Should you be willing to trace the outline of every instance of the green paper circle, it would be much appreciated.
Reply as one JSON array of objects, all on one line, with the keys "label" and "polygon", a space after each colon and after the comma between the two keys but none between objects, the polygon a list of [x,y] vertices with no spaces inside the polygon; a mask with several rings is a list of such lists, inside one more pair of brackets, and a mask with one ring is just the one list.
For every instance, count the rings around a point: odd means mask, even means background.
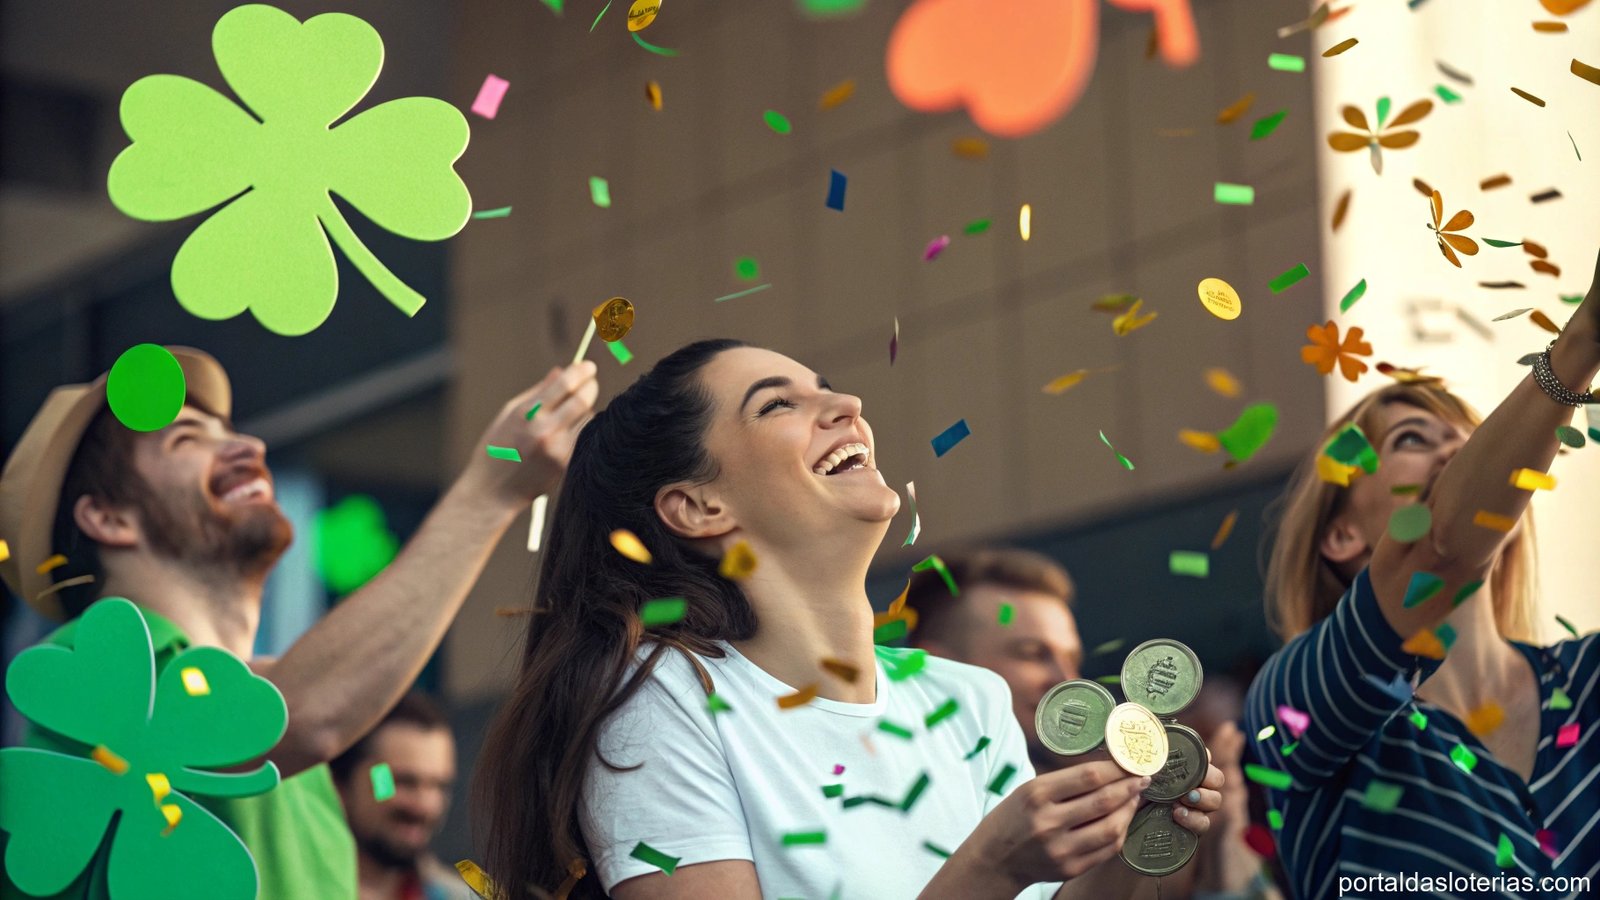
[{"label": "green paper circle", "polygon": [[753,280],[759,277],[759,263],[752,257],[743,257],[736,261],[735,271],[738,278],[748,281]]},{"label": "green paper circle", "polygon": [[156,431],[169,425],[180,412],[186,397],[186,380],[180,364],[168,350],[160,345],[145,343],[131,347],[121,354],[109,372],[106,387],[108,404],[118,420],[131,430],[142,432]]},{"label": "green paper circle", "polygon": [[1431,529],[1432,521],[1430,508],[1421,504],[1411,504],[1395,510],[1388,523],[1388,533],[1391,538],[1402,543],[1411,543],[1426,535]]},{"label": "green paper circle", "polygon": [[774,110],[768,110],[763,114],[766,123],[773,131],[779,134],[789,134],[792,129],[790,121],[782,114]]},{"label": "green paper circle", "polygon": [[1556,436],[1561,443],[1575,449],[1585,447],[1586,439],[1583,433],[1576,428],[1566,425],[1556,427]]}]

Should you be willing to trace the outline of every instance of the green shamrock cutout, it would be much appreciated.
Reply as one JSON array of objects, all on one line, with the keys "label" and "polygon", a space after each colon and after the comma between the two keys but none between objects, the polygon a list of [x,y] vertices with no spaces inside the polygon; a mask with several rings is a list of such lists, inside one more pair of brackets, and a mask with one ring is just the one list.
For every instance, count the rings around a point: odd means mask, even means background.
[{"label": "green shamrock cutout", "polygon": [[124,900],[255,900],[259,880],[249,850],[228,827],[187,794],[242,798],[276,787],[280,773],[271,761],[243,774],[207,770],[241,764],[268,752],[286,731],[287,713],[282,696],[271,683],[255,675],[238,659],[220,648],[196,647],[177,655],[158,675],[147,623],[137,607],[123,598],[107,598],[92,605],[79,622],[74,649],[43,644],[19,653],[7,673],[6,688],[17,710],[37,725],[93,749],[91,758],[29,748],[0,749],[0,828],[9,834],[4,863],[12,882],[25,893],[50,896],[69,887],[91,861],[119,810],[106,868],[109,896]]},{"label": "green shamrock cutout", "polygon": [[335,193],[385,229],[415,240],[442,240],[459,232],[471,215],[471,197],[454,167],[470,136],[466,118],[453,106],[435,98],[409,97],[383,103],[330,127],[361,101],[376,80],[383,63],[383,40],[366,21],[344,13],[319,14],[303,23],[275,7],[256,4],[234,8],[217,21],[212,46],[223,77],[249,111],[213,88],[183,76],[160,74],[139,79],[123,93],[121,123],[133,143],[116,157],[107,176],[110,199],[126,214],[145,221],[174,221],[220,206],[187,238],[174,259],[171,277],[174,294],[186,310],[204,319],[228,319],[248,309],[268,330],[298,336],[317,328],[331,313],[338,291],[336,264],[329,238],[372,284],[407,315],[414,315],[426,300],[391,273],[356,236],[330,196]]},{"label": "green shamrock cutout", "polygon": [[371,496],[351,495],[330,508],[319,511],[315,518],[316,566],[324,581],[335,595],[343,596],[355,591],[380,572],[397,556],[399,540],[387,527],[383,510]]}]

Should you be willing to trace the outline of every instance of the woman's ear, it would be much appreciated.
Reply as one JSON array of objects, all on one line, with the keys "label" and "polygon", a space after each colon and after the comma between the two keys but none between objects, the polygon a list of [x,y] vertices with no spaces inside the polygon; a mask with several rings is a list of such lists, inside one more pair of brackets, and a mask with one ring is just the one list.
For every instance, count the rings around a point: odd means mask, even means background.
[{"label": "woman's ear", "polygon": [[74,522],[83,534],[98,544],[110,547],[129,548],[137,545],[140,535],[138,520],[130,509],[110,504],[86,494],[79,497],[73,506]]},{"label": "woman's ear", "polygon": [[734,524],[731,512],[706,485],[679,483],[662,488],[656,495],[655,511],[672,534],[686,539],[697,540],[720,537],[733,530]]},{"label": "woman's ear", "polygon": [[1350,517],[1341,515],[1330,522],[1322,537],[1319,546],[1319,551],[1324,558],[1337,565],[1341,566],[1354,560],[1371,549],[1365,538]]}]

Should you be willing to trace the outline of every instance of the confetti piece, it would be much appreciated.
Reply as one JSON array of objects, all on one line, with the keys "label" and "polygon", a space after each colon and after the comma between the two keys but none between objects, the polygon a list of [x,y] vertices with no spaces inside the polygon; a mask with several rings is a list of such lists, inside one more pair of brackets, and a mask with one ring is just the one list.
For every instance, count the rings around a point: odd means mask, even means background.
[{"label": "confetti piece", "polygon": [[1286,790],[1292,785],[1292,777],[1286,772],[1269,768],[1253,763],[1247,763],[1244,767],[1246,776],[1249,780],[1273,789]]},{"label": "confetti piece", "polygon": [[660,8],[660,0],[635,0],[627,13],[627,26],[629,31],[634,32],[641,31],[650,25],[656,18]]},{"label": "confetti piece", "polygon": [[1099,431],[1099,436],[1103,443],[1116,455],[1119,462],[1126,470],[1132,471],[1135,465],[1126,457],[1116,450],[1107,437],[1105,436],[1103,431]]},{"label": "confetti piece", "polygon": [[378,802],[383,802],[393,798],[396,790],[393,774],[390,765],[385,762],[373,765],[369,770],[374,799]]},{"label": "confetti piece", "polygon": [[890,363],[892,367],[897,357],[899,331],[898,320],[896,316],[893,321],[893,335],[892,335],[889,349]]},{"label": "confetti piece", "polygon": [[1498,281],[1494,282],[1480,281],[1477,286],[1487,289],[1520,289],[1525,288],[1525,285],[1517,281]]},{"label": "confetti piece", "polygon": [[1549,704],[1550,709],[1555,710],[1566,710],[1571,708],[1573,702],[1562,688],[1557,687],[1553,689],[1551,698]]},{"label": "confetti piece", "polygon": [[968,235],[976,235],[981,234],[987,231],[991,224],[991,220],[987,219],[979,219],[971,222],[964,226],[963,232]]},{"label": "confetti piece", "polygon": [[641,624],[646,628],[677,623],[683,619],[687,610],[686,598],[675,597],[648,600],[640,609]]},{"label": "confetti piece", "polygon": [[469,860],[460,860],[455,865],[463,880],[473,891],[486,900],[499,896],[497,889],[489,879],[484,871],[473,862]]},{"label": "confetti piece", "polygon": [[1519,308],[1500,315],[1490,321],[1496,322],[1509,320],[1525,314],[1531,312],[1533,308]]},{"label": "confetti piece", "polygon": [[887,720],[879,720],[876,730],[907,740],[913,739],[913,732],[909,729]]},{"label": "confetti piece", "polygon": [[1285,39],[1301,32],[1314,30],[1326,22],[1329,17],[1329,4],[1325,2],[1318,5],[1311,15],[1306,19],[1290,25],[1281,27],[1277,30],[1277,38]]},{"label": "confetti piece", "polygon": [[1381,813],[1390,813],[1396,808],[1403,793],[1403,786],[1375,779],[1368,783],[1365,793],[1362,799],[1362,806],[1370,810]]},{"label": "confetti piece", "polygon": [[1299,73],[1305,71],[1305,61],[1303,57],[1290,54],[1274,53],[1269,55],[1268,62],[1270,68],[1279,71]]},{"label": "confetti piece", "polygon": [[131,430],[139,432],[156,431],[172,423],[182,409],[186,396],[186,380],[181,366],[171,352],[158,344],[142,343],[131,347],[119,355],[108,374],[105,387],[107,403],[117,420]]},{"label": "confetti piece", "polygon": [[1476,754],[1469,748],[1463,744],[1457,744],[1450,752],[1450,759],[1457,767],[1470,774],[1476,766],[1478,761]]},{"label": "confetti piece", "polygon": [[1571,60],[1570,71],[1575,75],[1593,84],[1600,85],[1600,68],[1586,64],[1575,58]]},{"label": "confetti piece", "polygon": [[1546,106],[1546,102],[1537,96],[1516,87],[1511,87],[1510,90],[1515,94],[1538,107],[1542,108]]},{"label": "confetti piece", "polygon": [[905,618],[897,618],[874,627],[873,640],[875,644],[884,644],[904,637],[909,632],[909,624]]},{"label": "confetti piece", "polygon": [[1501,174],[1480,181],[1480,190],[1485,191],[1491,190],[1511,184],[1512,180],[1510,176],[1505,174]]},{"label": "confetti piece", "polygon": [[129,767],[129,763],[117,754],[103,745],[98,745],[91,752],[90,756],[94,761],[113,773],[119,776],[126,773]]},{"label": "confetti piece", "polygon": [[1581,153],[1576,145],[1575,140],[1572,136],[1570,131],[1568,131],[1569,141],[1571,144],[1577,157],[1578,161],[1582,161]]},{"label": "confetti piece", "polygon": [[1236,463],[1245,463],[1271,440],[1280,416],[1277,407],[1269,403],[1258,403],[1246,407],[1229,427],[1217,433],[1218,442]]},{"label": "confetti piece", "polygon": [[1367,289],[1367,281],[1363,278],[1343,296],[1340,302],[1339,307],[1341,313],[1345,313],[1359,300],[1363,297]]},{"label": "confetti piece", "polygon": [[190,666],[181,669],[180,676],[186,692],[190,696],[205,696],[210,694],[210,689],[208,681],[203,671],[199,667]]},{"label": "confetti piece", "polygon": [[1428,717],[1420,710],[1413,710],[1409,717],[1409,721],[1419,730],[1426,730],[1428,723]]},{"label": "confetti piece", "polygon": [[1561,425],[1556,428],[1555,435],[1562,444],[1575,449],[1583,448],[1587,442],[1583,432],[1578,429],[1568,425]]},{"label": "confetti piece", "polygon": [[1281,830],[1283,826],[1282,814],[1277,809],[1268,810],[1268,826],[1273,830]]},{"label": "confetti piece", "polygon": [[154,802],[159,806],[162,800],[171,793],[170,780],[162,773],[147,773],[145,777],[151,791]]},{"label": "confetti piece", "polygon": [[1238,380],[1224,368],[1214,367],[1205,370],[1203,374],[1209,388],[1220,395],[1226,397],[1237,397],[1241,390],[1241,386]]},{"label": "confetti piece", "polygon": [[4,562],[10,558],[10,551],[8,543],[4,540],[0,538],[0,562]]},{"label": "confetti piece", "polygon": [[781,836],[781,844],[785,847],[813,845],[822,845],[826,843],[826,831],[812,831],[810,832],[800,832],[786,833]]},{"label": "confetti piece", "polygon": [[952,698],[947,700],[936,709],[925,716],[924,721],[924,727],[930,729],[939,722],[955,714],[960,707],[956,699]]},{"label": "confetti piece", "polygon": [[845,768],[842,764],[835,764],[832,770],[832,774],[836,776],[844,774]]},{"label": "confetti piece", "polygon": [[1419,571],[1413,574],[1408,584],[1403,602],[1403,607],[1409,609],[1421,604],[1435,597],[1444,587],[1444,580],[1431,573]]},{"label": "confetti piece", "polygon": [[951,144],[951,151],[956,157],[972,160],[981,160],[989,157],[990,145],[984,138],[969,136],[954,139]]},{"label": "confetti piece", "polygon": [[1464,723],[1469,731],[1480,738],[1489,734],[1497,729],[1504,723],[1505,715],[1503,708],[1497,703],[1491,702],[1469,712]]},{"label": "confetti piece", "polygon": [[1547,473],[1525,468],[1519,468],[1511,473],[1509,484],[1519,489],[1528,491],[1539,490],[1552,490],[1556,484],[1556,479]]},{"label": "confetti piece", "polygon": [[1440,638],[1433,631],[1422,629],[1402,643],[1402,651],[1413,656],[1424,657],[1437,660],[1445,659],[1446,649]]},{"label": "confetti piece", "polygon": [[670,876],[681,858],[670,856],[655,849],[643,842],[639,842],[630,853],[631,857],[645,862],[660,869]]},{"label": "confetti piece", "polygon": [[1334,212],[1331,220],[1331,230],[1337,232],[1343,223],[1347,215],[1352,196],[1353,191],[1348,188],[1340,197],[1336,204]]},{"label": "confetti piece", "polygon": [[1422,504],[1414,504],[1397,508],[1391,515],[1388,523],[1387,532],[1390,538],[1401,543],[1412,543],[1420,539],[1431,531],[1432,520],[1430,507]]},{"label": "confetti piece", "polygon": [[492,74],[488,74],[484,81],[471,108],[472,112],[487,119],[495,119],[504,96],[509,86],[509,82]]},{"label": "confetti piece", "polygon": [[737,278],[746,281],[752,281],[758,278],[760,270],[759,263],[752,257],[740,257],[735,264],[735,273]]},{"label": "confetti piece", "polygon": [[541,495],[536,497],[531,506],[530,525],[527,546],[528,552],[538,552],[541,544],[544,523],[548,506],[548,495]]},{"label": "confetti piece", "polygon": [[1078,384],[1091,373],[1089,369],[1080,369],[1058,377],[1044,386],[1043,391],[1048,394],[1059,395]]},{"label": "confetti piece", "polygon": [[1120,685],[1120,676],[1118,675],[1099,676],[1095,680],[1101,684]]},{"label": "confetti piece", "polygon": [[842,212],[844,210],[847,185],[847,177],[842,173],[836,170],[830,170],[830,183],[825,203],[826,207]]},{"label": "confetti piece", "polygon": [[1300,738],[1310,725],[1310,716],[1304,712],[1285,705],[1279,705],[1276,710],[1277,718],[1283,722],[1286,730],[1296,739]]},{"label": "confetti piece", "polygon": [[828,799],[834,799],[842,796],[844,788],[842,784],[823,785],[821,789],[823,796]]},{"label": "confetti piece", "polygon": [[941,577],[952,597],[959,596],[959,589],[943,560],[937,555],[931,555],[913,565],[913,571],[923,571],[932,569]]},{"label": "confetti piece", "polygon": [[1125,311],[1133,305],[1140,302],[1139,298],[1130,294],[1109,294],[1099,298],[1090,306],[1096,312],[1116,313]]},{"label": "confetti piece", "polygon": [[652,81],[647,81],[645,88],[645,95],[647,102],[653,110],[658,112],[662,110],[663,106],[663,97],[662,90],[658,82]]},{"label": "confetti piece", "polygon": [[1220,451],[1222,445],[1215,434],[1188,429],[1180,429],[1178,436],[1180,441],[1191,448],[1203,453],[1216,453]]},{"label": "confetti piece", "polygon": [[941,848],[929,841],[924,841],[923,848],[936,855],[947,860],[952,855],[950,851],[945,850]]},{"label": "confetti piece", "polygon": [[1279,293],[1308,276],[1309,271],[1305,263],[1301,263],[1274,278],[1268,284],[1274,294]]},{"label": "confetti piece", "polygon": [[926,668],[927,652],[919,649],[899,650],[892,656],[885,654],[879,657],[880,661],[884,666],[886,673],[891,681],[902,681],[921,673]]},{"label": "confetti piece", "polygon": [[860,677],[860,670],[857,666],[832,658],[823,658],[819,664],[823,670],[848,683],[854,684]]},{"label": "confetti piece", "polygon": [[1229,512],[1222,522],[1212,540],[1210,546],[1211,550],[1215,551],[1221,548],[1232,533],[1240,511],[1236,509]]},{"label": "confetti piece", "polygon": [[1276,726],[1269,724],[1258,731],[1256,738],[1258,742],[1266,740],[1276,733]]},{"label": "confetti piece", "polygon": [[1007,784],[1017,771],[1017,767],[1007,763],[988,784],[987,789],[990,793],[1003,796]]},{"label": "confetti piece", "polygon": [[655,54],[668,57],[675,57],[679,55],[679,51],[654,45],[646,41],[635,31],[632,35],[635,42],[644,49]]},{"label": "confetti piece", "polygon": [[1535,309],[1529,315],[1529,320],[1544,330],[1553,334],[1559,334],[1561,329],[1540,310]]},{"label": "confetti piece", "polygon": [[908,812],[924,792],[931,782],[931,778],[926,772],[922,772],[905,797],[898,806],[899,810],[903,812]]},{"label": "confetti piece", "polygon": [[1460,83],[1469,86],[1475,85],[1472,77],[1450,66],[1442,61],[1436,61],[1436,66],[1439,71],[1447,77]]},{"label": "confetti piece", "polygon": [[1480,580],[1475,580],[1468,583],[1458,590],[1452,600],[1452,608],[1461,604],[1467,600],[1481,588],[1484,582]]},{"label": "confetti piece", "polygon": [[1509,869],[1515,864],[1516,860],[1513,846],[1508,835],[1502,832],[1498,838],[1495,861],[1498,866],[1503,869]]},{"label": "confetti piece", "polygon": [[1540,0],[1540,5],[1553,15],[1560,16],[1567,16],[1589,4],[1590,0]]},{"label": "confetti piece", "polygon": [[1255,854],[1263,859],[1270,860],[1276,855],[1275,842],[1271,831],[1257,823],[1252,823],[1246,830],[1243,837],[1244,842]]},{"label": "confetti piece", "polygon": [[542,402],[536,402],[525,415],[525,420],[532,421],[535,416],[542,406]]},{"label": "confetti piece", "polygon": [[1572,623],[1557,613],[1555,617],[1558,623],[1576,639],[1580,636],[1578,631]]},{"label": "confetti piece", "polygon": [[167,823],[167,827],[162,832],[163,837],[170,835],[173,830],[178,825],[182,818],[182,808],[175,804],[161,804],[159,809]]},{"label": "confetti piece", "polygon": [[907,482],[907,488],[913,520],[910,530],[902,546],[910,546],[914,544],[920,534],[921,525],[917,509],[914,482]]},{"label": "confetti piece", "polygon": [[1559,857],[1559,848],[1556,842],[1554,832],[1548,829],[1541,829],[1536,832],[1536,838],[1542,852],[1552,859]]},{"label": "confetti piece", "polygon": [[1473,524],[1479,526],[1507,533],[1515,526],[1515,519],[1502,515],[1479,509],[1474,515]]},{"label": "confetti piece", "polygon": [[1337,462],[1350,466],[1358,466],[1370,475],[1377,471],[1379,461],[1377,453],[1360,428],[1356,423],[1349,423],[1337,433],[1323,449],[1323,454]]},{"label": "confetti piece", "polygon": [[716,693],[714,692],[707,696],[707,712],[713,715],[722,712],[732,712],[732,707]]},{"label": "confetti piece", "polygon": [[937,458],[946,454],[955,446],[971,434],[965,419],[961,419],[932,439],[931,444]]},{"label": "confetti piece", "polygon": [[1221,182],[1214,182],[1214,201],[1219,204],[1228,205],[1253,205],[1254,199],[1254,190],[1253,186]]},{"label": "confetti piece", "polygon": [[1359,43],[1358,38],[1348,38],[1324,51],[1321,55],[1325,58],[1330,58],[1341,54],[1355,46]]},{"label": "confetti piece", "polygon": [[1014,619],[1015,607],[1009,603],[1001,603],[997,612],[997,623],[1002,626],[1009,626]]},{"label": "confetti piece", "polygon": [[833,109],[850,99],[856,91],[856,83],[854,79],[847,79],[823,92],[818,104],[819,109],[824,111]]},{"label": "confetti piece", "polygon": [[1271,135],[1288,114],[1288,110],[1284,109],[1256,120],[1253,124],[1250,136],[1251,141],[1261,140]]},{"label": "confetti piece", "polygon": [[610,351],[619,364],[625,365],[632,360],[633,355],[620,339],[615,341],[605,342],[604,346]]},{"label": "confetti piece", "polygon": [[1020,208],[1019,213],[1019,232],[1021,239],[1025,242],[1029,240],[1031,235],[1031,204],[1024,203]]},{"label": "confetti piece", "polygon": [[713,302],[718,303],[740,298],[769,289],[772,285],[767,283],[738,292],[720,297],[714,298]]},{"label": "confetti piece", "polygon": [[981,736],[973,749],[963,757],[963,761],[970,761],[985,749],[991,743],[991,739],[986,736]]},{"label": "confetti piece", "polygon": [[1575,722],[1562,725],[1557,734],[1555,746],[1563,749],[1574,746],[1578,740],[1580,732],[1580,724]]},{"label": "confetti piece", "polygon": [[472,214],[472,219],[487,219],[504,218],[508,217],[512,209],[509,205],[506,207],[477,211]]},{"label": "confetti piece", "polygon": [[496,459],[521,463],[521,459],[520,454],[516,448],[486,445],[487,456]]},{"label": "confetti piece", "polygon": [[591,176],[589,180],[592,203],[599,208],[609,208],[611,204],[608,181],[604,178],[597,176]]},{"label": "confetti piece", "polygon": [[1152,312],[1143,316],[1139,315],[1142,305],[1142,300],[1135,299],[1127,310],[1114,318],[1112,324],[1114,333],[1119,336],[1124,336],[1149,324],[1157,317],[1158,313]]},{"label": "confetti piece", "polygon": [[1126,644],[1126,640],[1122,638],[1116,638],[1098,645],[1090,651],[1089,657],[1092,658],[1118,651]]},{"label": "confetti piece", "polygon": [[1540,203],[1562,198],[1562,193],[1557,189],[1551,188],[1530,196],[1530,202],[1535,203]]},{"label": "confetti piece", "polygon": [[1535,32],[1542,33],[1564,33],[1568,31],[1568,25],[1564,22],[1533,22],[1532,27]]},{"label": "confetti piece", "polygon": [[1240,118],[1249,110],[1256,100],[1256,94],[1252,92],[1246,94],[1239,100],[1220,111],[1216,118],[1217,124],[1229,124]]},{"label": "confetti piece", "polygon": [[1530,262],[1530,266],[1534,271],[1554,277],[1560,277],[1561,271],[1559,267],[1554,264],[1542,259],[1537,259]]},{"label": "confetti piece", "polygon": [[923,260],[926,262],[935,260],[944,250],[950,244],[950,237],[947,235],[940,235],[931,241],[926,247],[923,254]]},{"label": "confetti piece", "polygon": [[776,698],[776,703],[780,709],[788,710],[798,708],[806,705],[813,701],[818,695],[818,685],[810,684],[799,689],[793,693]]},{"label": "confetti piece", "polygon": [[1207,578],[1209,574],[1209,557],[1206,553],[1191,551],[1171,551],[1169,555],[1169,572],[1174,575],[1202,578]]},{"label": "confetti piece", "polygon": [[782,114],[774,110],[768,109],[763,114],[763,118],[768,127],[774,132],[781,135],[786,135],[792,133],[792,126],[789,120]]},{"label": "confetti piece", "polygon": [[1461,102],[1462,96],[1456,93],[1444,85],[1440,84],[1435,86],[1435,93],[1444,103],[1453,104]]}]

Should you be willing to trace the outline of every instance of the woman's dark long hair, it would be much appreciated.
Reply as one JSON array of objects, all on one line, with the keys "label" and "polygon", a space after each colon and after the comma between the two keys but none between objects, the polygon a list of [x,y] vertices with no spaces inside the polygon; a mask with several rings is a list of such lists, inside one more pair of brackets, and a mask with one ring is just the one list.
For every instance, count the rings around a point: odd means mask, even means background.
[{"label": "woman's dark long hair", "polygon": [[[678,481],[702,482],[716,476],[716,464],[703,445],[713,402],[698,373],[716,354],[744,344],[731,340],[705,340],[677,349],[614,399],[580,431],[559,496],[537,586],[520,675],[487,734],[473,784],[486,869],[502,900],[531,896],[524,888],[553,891],[567,878],[573,860],[589,858],[577,818],[585,774],[597,754],[597,741],[603,722],[644,684],[662,653],[672,649],[720,657],[714,641],[746,639],[755,633],[756,617],[739,587],[717,574],[719,561],[702,555],[668,531],[653,507],[658,489]],[[651,629],[652,650],[630,677],[627,672],[645,635],[638,610],[646,601],[670,597],[684,597],[688,610],[680,622]],[[654,557],[648,566],[625,559],[612,548],[609,535],[616,529],[632,530]],[[572,888],[571,898],[603,898],[597,876],[589,874]]]}]

